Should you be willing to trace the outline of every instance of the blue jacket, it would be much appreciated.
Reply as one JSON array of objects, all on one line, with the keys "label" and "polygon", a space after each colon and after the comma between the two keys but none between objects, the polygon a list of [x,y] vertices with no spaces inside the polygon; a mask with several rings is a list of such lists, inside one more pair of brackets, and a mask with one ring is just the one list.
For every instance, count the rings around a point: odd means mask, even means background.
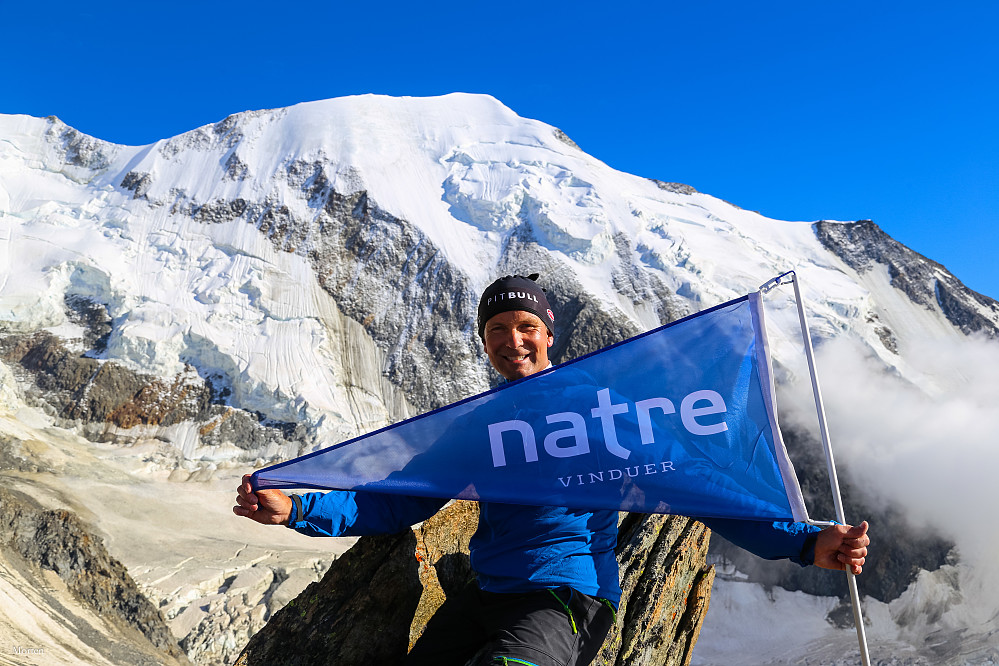
[{"label": "blue jacket", "polygon": [[[621,593],[616,555],[618,512],[605,510],[587,511],[557,507],[530,506],[481,502],[479,527],[470,541],[471,564],[483,590],[494,592],[522,592],[567,586],[589,595],[619,604]],[[301,516],[295,507],[288,526],[308,536],[358,536],[399,532],[434,515],[448,500],[443,499],[351,491],[301,494]],[[789,559],[803,565],[811,564],[810,547],[815,543],[807,537],[820,529],[803,523],[763,522],[719,519],[702,519],[706,525],[737,545],[766,559]]]}]

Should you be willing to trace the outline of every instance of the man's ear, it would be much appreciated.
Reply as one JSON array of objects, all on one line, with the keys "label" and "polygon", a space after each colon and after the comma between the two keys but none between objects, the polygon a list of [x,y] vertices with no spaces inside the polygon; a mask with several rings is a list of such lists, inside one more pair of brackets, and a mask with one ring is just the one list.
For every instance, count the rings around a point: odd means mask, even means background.
[{"label": "man's ear", "polygon": [[547,337],[547,347],[552,347],[554,342],[554,337],[553,335],[549,333]]}]

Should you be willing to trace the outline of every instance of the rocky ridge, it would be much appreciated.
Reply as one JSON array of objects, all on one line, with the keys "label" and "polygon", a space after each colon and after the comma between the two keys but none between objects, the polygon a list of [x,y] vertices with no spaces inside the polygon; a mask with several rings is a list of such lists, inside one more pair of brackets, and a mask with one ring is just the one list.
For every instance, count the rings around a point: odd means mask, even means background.
[{"label": "rocky ridge", "polygon": [[45,582],[44,571],[53,572],[69,590],[74,598],[106,623],[104,627],[96,628],[57,601],[56,591],[49,592],[50,603],[62,608],[59,622],[72,622],[78,639],[113,663],[156,664],[172,664],[189,663],[156,607],[143,595],[122,564],[108,554],[100,539],[94,536],[78,518],[68,511],[46,511],[25,494],[0,488],[0,558],[22,574],[37,581],[41,590],[52,589],[52,582]]},{"label": "rocky ridge", "polygon": [[859,273],[865,273],[878,265],[886,267],[893,286],[907,296],[913,303],[927,308],[938,307],[952,324],[966,335],[981,334],[994,339],[999,337],[999,302],[967,288],[943,266],[909,249],[886,234],[871,219],[849,223],[817,222],[814,226],[818,238],[823,245]]},{"label": "rocky ridge", "polygon": [[18,370],[26,399],[58,418],[68,427],[78,426],[95,441],[130,441],[129,431],[137,426],[164,428],[186,423],[197,423],[200,443],[210,447],[230,443],[247,450],[256,451],[269,446],[308,441],[305,431],[294,424],[268,421],[261,416],[225,404],[225,392],[217,390],[210,379],[201,378],[194,367],[188,367],[184,373],[168,378],[138,373],[116,362],[103,360],[73,350],[61,339],[44,330],[28,335],[14,335],[0,338],[0,360]]}]

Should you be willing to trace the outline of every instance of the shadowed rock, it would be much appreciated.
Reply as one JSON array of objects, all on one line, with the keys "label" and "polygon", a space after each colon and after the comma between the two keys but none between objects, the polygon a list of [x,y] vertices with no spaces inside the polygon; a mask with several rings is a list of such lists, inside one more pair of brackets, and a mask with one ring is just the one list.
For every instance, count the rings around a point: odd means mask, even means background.
[{"label": "shadowed rock", "polygon": [[[27,577],[39,580],[39,588],[48,588],[39,574],[42,569],[54,572],[78,601],[118,630],[107,635],[94,633],[83,620],[76,622],[73,627],[79,639],[117,663],[146,664],[185,664],[189,663],[156,607],[145,597],[121,563],[109,555],[101,540],[92,534],[74,514],[64,510],[44,510],[31,498],[21,493],[0,488],[0,556],[21,569]],[[65,614],[72,615],[72,610],[64,609]],[[52,598],[53,607],[59,606]]]},{"label": "shadowed rock", "polygon": [[[447,596],[460,590],[473,575],[468,560],[468,542],[478,523],[478,505],[470,502],[455,502],[419,527],[397,535],[362,538],[334,564],[322,580],[309,586],[301,595],[275,614],[264,628],[252,637],[236,662],[237,666],[337,664],[341,666],[401,663],[431,617]],[[629,666],[688,664],[709,600],[714,568],[704,564],[710,532],[700,523],[683,517],[629,514],[620,522],[618,551],[623,593],[617,621],[594,664]]]}]

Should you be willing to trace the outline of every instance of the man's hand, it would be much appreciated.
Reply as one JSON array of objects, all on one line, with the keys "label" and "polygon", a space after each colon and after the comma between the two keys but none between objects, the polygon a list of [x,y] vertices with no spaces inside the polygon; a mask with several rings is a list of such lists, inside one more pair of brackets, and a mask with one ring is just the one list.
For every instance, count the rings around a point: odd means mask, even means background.
[{"label": "man's hand", "polygon": [[865,521],[858,526],[836,525],[827,528],[818,533],[816,541],[814,564],[819,567],[836,570],[843,570],[847,568],[855,575],[860,575],[864,564],[870,539],[867,534],[869,524]]},{"label": "man's hand", "polygon": [[278,489],[266,489],[253,492],[250,480],[250,475],[243,475],[241,484],[237,487],[236,505],[232,509],[236,515],[248,518],[259,523],[269,525],[280,525],[287,524],[292,507],[292,499]]}]

